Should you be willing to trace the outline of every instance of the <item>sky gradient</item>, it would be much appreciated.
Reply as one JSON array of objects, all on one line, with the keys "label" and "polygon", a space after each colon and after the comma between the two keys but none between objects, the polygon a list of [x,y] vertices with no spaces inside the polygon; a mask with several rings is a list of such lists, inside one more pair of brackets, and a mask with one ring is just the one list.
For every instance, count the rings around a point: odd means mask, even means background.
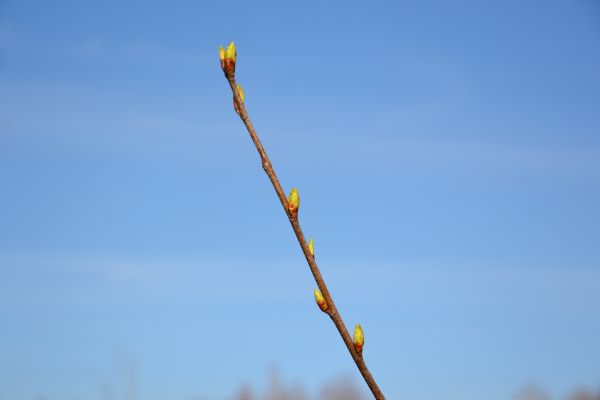
[{"label": "sky gradient", "polygon": [[524,385],[539,385],[557,399],[579,387],[600,387],[600,73],[600,7],[596,1],[415,2],[117,2],[3,0],[0,7],[0,400],[79,399],[126,398],[132,380],[139,399],[228,399],[243,382],[259,388],[274,365],[288,382],[300,382],[310,390],[341,374],[360,379],[333,325],[314,305],[312,278],[250,139],[232,108],[231,94],[219,66],[217,48],[234,40],[238,48],[237,79],[244,87],[248,111],[286,191],[298,186],[301,198],[300,220],[306,236],[314,236],[317,261],[347,325],[363,324],[366,362],[389,399],[510,400]]}]

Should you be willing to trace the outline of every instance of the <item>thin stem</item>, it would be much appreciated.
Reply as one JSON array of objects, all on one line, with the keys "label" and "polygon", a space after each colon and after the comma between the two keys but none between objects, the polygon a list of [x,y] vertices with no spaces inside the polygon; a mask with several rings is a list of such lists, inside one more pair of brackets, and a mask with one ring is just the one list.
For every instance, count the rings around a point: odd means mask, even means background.
[{"label": "thin stem", "polygon": [[238,92],[235,79],[228,77],[227,79],[230,85],[239,116],[245,125],[251,138],[255,145],[261,159],[263,169],[269,178],[283,207],[306,259],[317,285],[328,305],[326,312],[333,322],[343,340],[357,367],[370,389],[376,400],[383,400],[385,398],[367,367],[363,357],[356,352],[354,348],[353,341],[336,307],[331,295],[316,263],[314,256],[311,254],[299,223],[298,218],[290,213],[287,206],[287,200],[283,190],[266,152],[252,124],[248,115],[244,104]]}]

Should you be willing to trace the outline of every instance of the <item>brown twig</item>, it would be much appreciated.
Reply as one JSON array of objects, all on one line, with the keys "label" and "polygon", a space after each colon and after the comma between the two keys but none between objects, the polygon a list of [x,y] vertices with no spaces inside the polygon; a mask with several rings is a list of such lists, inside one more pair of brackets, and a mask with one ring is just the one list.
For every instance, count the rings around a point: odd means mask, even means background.
[{"label": "brown twig", "polygon": [[314,256],[311,253],[300,226],[297,215],[292,214],[288,208],[288,203],[283,190],[266,152],[254,128],[246,110],[244,102],[240,94],[235,80],[234,73],[229,73],[224,67],[225,75],[230,85],[234,98],[234,104],[236,111],[245,125],[251,138],[255,145],[261,159],[263,169],[269,178],[285,211],[319,289],[326,301],[328,306],[324,312],[328,314],[336,327],[355,363],[357,367],[370,389],[376,400],[386,399],[385,398],[367,367],[362,354],[358,354],[354,347],[353,341],[336,307],[325,282],[316,263]]}]

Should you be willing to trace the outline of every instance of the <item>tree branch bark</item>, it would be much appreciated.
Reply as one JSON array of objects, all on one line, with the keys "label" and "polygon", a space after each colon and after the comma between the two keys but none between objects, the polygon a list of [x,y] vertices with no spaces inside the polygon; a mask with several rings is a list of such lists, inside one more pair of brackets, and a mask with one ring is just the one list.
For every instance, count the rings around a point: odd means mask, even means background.
[{"label": "tree branch bark", "polygon": [[287,216],[318,287],[327,303],[328,307],[324,312],[328,314],[339,333],[357,367],[371,391],[375,399],[380,400],[386,399],[375,381],[367,366],[361,353],[360,356],[355,350],[353,341],[336,307],[332,297],[316,263],[314,256],[311,254],[297,217],[290,213],[287,206],[287,199],[275,172],[264,148],[254,128],[246,110],[244,103],[237,88],[235,77],[225,74],[232,91],[237,112],[246,127],[249,134],[260,156],[263,168],[271,182]]}]

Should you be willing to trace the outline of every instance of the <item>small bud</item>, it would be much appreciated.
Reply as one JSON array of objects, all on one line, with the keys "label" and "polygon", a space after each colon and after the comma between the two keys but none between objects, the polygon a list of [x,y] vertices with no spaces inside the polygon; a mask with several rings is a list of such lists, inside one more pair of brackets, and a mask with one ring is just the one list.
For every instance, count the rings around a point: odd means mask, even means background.
[{"label": "small bud", "polygon": [[[242,103],[244,103],[244,99],[245,97],[244,92],[240,84],[235,84],[237,85],[237,89]],[[235,96],[234,95],[233,101],[233,105],[235,110],[237,114],[240,114],[240,111],[237,104],[235,100]]]},{"label": "small bud", "polygon": [[324,312],[326,312],[328,308],[327,302],[325,300],[322,294],[319,289],[315,289],[314,291],[314,295],[316,302],[321,310]]},{"label": "small bud", "polygon": [[292,216],[293,218],[297,217],[297,216],[300,200],[298,192],[296,188],[292,188],[288,197],[288,205],[287,203],[288,210]]},{"label": "small bud", "polygon": [[232,41],[224,50],[222,46],[219,49],[219,56],[221,64],[221,68],[222,68],[225,74],[228,79],[233,79],[235,74],[236,54],[236,47]]},{"label": "small bud", "polygon": [[356,324],[354,331],[353,338],[354,349],[359,356],[362,356],[362,352],[364,344],[364,336],[361,325],[360,324]]},{"label": "small bud", "polygon": [[240,84],[238,82],[237,86],[238,92],[240,96],[242,103],[244,102],[244,98],[245,98],[244,92]]},{"label": "small bud", "polygon": [[219,56],[222,70],[223,69],[224,69],[225,51],[222,46],[220,47],[219,48]]},{"label": "small bud", "polygon": [[314,240],[311,236],[311,238],[308,244],[308,247],[311,255],[314,257]]},{"label": "small bud", "polygon": [[236,48],[234,42],[231,42],[228,46],[225,52],[225,57],[228,58],[232,59],[235,64],[236,60]]}]

